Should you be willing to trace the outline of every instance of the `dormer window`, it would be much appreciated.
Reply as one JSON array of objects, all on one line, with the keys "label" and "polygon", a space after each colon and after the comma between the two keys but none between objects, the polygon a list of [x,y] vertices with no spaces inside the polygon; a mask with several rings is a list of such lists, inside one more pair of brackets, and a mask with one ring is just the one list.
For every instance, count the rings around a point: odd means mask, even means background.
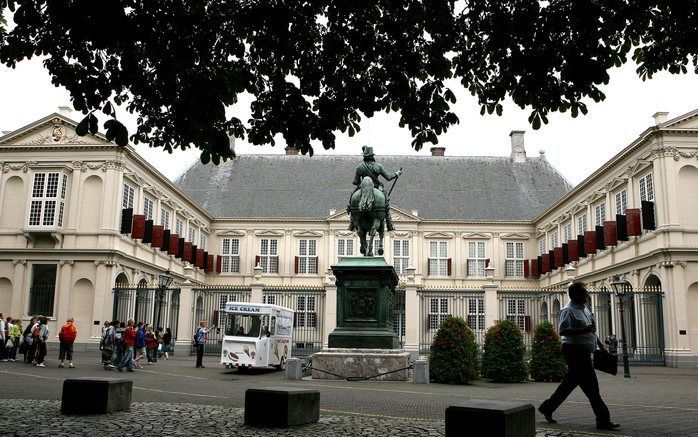
[{"label": "dormer window", "polygon": [[30,206],[28,226],[47,227],[62,227],[64,218],[67,187],[67,175],[59,172],[42,172],[40,173],[35,173],[34,176]]}]

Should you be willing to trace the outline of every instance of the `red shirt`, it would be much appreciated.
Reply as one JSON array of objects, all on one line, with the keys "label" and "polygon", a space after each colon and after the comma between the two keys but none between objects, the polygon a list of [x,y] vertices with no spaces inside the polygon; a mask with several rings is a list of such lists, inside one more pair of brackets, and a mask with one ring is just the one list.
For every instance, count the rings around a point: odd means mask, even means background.
[{"label": "red shirt", "polygon": [[129,327],[128,326],[124,332],[124,336],[123,341],[124,346],[134,346],[136,337],[136,332],[133,328]]}]

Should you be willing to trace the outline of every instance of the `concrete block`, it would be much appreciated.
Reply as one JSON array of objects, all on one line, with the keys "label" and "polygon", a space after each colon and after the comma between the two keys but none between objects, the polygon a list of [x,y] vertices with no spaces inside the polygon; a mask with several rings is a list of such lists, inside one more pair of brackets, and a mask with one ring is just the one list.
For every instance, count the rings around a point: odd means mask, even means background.
[{"label": "concrete block", "polygon": [[119,378],[96,378],[84,377],[82,378],[66,379],[63,385],[61,409],[63,414],[72,415],[103,414],[129,410],[131,401],[133,381]]},{"label": "concrete block", "polygon": [[287,380],[302,380],[302,360],[295,358],[289,358],[286,362],[286,366],[284,378]]},{"label": "concrete block", "polygon": [[491,437],[535,437],[535,410],[533,405],[513,402],[471,399],[447,408],[445,416],[446,437],[464,435],[466,429],[468,435],[481,435]]},{"label": "concrete block", "polygon": [[[410,353],[401,350],[367,349],[336,349],[330,348],[312,355],[312,379],[331,379],[338,380],[346,378],[358,379],[383,374],[370,380],[401,381],[409,381],[409,365]],[[334,375],[342,375],[340,377]]]},{"label": "concrete block", "polygon": [[245,425],[256,427],[287,427],[317,422],[319,418],[319,406],[320,394],[318,390],[283,387],[271,387],[256,389],[247,389],[245,393]]},{"label": "concrete block", "polygon": [[428,384],[430,381],[429,369],[429,365],[428,361],[425,357],[421,357],[414,361],[413,376],[413,383],[418,384]]}]

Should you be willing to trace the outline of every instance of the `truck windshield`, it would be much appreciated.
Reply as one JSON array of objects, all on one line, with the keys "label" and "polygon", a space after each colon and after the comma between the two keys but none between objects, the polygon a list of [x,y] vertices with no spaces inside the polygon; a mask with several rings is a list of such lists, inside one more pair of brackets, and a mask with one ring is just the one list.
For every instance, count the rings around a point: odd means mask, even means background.
[{"label": "truck windshield", "polygon": [[262,319],[260,315],[238,314],[228,314],[226,318],[226,326],[225,335],[232,336],[252,337],[259,338],[262,325]]}]

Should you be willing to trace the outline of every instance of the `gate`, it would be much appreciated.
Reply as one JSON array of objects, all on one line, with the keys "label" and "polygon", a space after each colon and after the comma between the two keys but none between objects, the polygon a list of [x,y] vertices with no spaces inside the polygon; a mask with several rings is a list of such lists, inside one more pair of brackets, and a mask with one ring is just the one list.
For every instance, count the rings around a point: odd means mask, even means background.
[{"label": "gate", "polygon": [[173,339],[177,339],[177,327],[179,318],[180,298],[180,288],[168,288],[133,286],[119,286],[113,288],[113,301],[112,320],[124,322],[132,318],[136,323],[141,322],[151,325],[156,328],[160,327],[171,329]]},{"label": "gate", "polygon": [[278,288],[268,288],[263,290],[263,302],[289,308],[294,310],[294,325],[292,339],[293,344],[292,356],[306,358],[317,352],[321,351],[323,346],[325,317],[325,288],[306,288],[300,289]]},{"label": "gate", "polygon": [[[225,326],[225,306],[228,301],[243,302],[249,302],[251,293],[250,287],[205,287],[192,289],[194,301],[193,315],[191,331],[192,338],[201,321],[208,321],[210,332],[205,344],[204,350],[204,354],[208,356],[220,356]],[[193,339],[190,348],[190,355],[196,355],[196,350]]]}]

